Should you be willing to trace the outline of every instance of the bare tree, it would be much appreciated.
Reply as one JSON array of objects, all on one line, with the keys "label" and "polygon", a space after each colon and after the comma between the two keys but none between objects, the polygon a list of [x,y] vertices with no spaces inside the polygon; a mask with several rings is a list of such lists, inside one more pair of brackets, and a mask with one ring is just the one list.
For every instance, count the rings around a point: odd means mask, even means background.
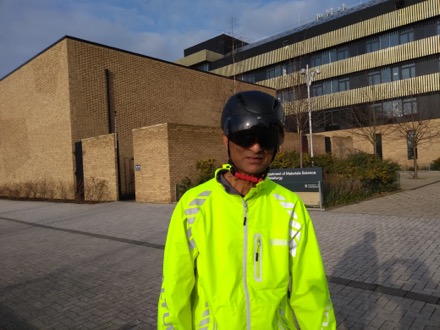
[{"label": "bare tree", "polygon": [[[300,167],[303,168],[303,149],[302,140],[305,129],[306,131],[307,119],[307,99],[303,97],[300,97],[300,90],[297,86],[301,83],[299,74],[287,74],[285,71],[282,81],[282,85],[287,85],[291,87],[278,90],[286,115],[287,121],[286,126],[290,127],[294,126],[298,136],[298,149],[300,157]],[[299,97],[302,101],[300,102],[291,102]]]},{"label": "bare tree", "polygon": [[414,179],[418,179],[417,148],[421,145],[440,140],[440,132],[432,120],[432,114],[434,110],[432,104],[426,103],[422,103],[418,105],[415,98],[409,98],[405,99],[393,100],[393,125],[391,125],[393,132],[398,136],[405,139],[408,144],[409,157],[413,159],[413,175]]},{"label": "bare tree", "polygon": [[365,97],[368,101],[359,105],[354,105],[350,107],[347,114],[347,118],[349,121],[349,125],[354,127],[350,132],[352,135],[357,136],[367,141],[372,145],[374,154],[379,154],[377,149],[379,136],[382,137],[389,134],[392,128],[389,124],[392,122],[392,117],[383,107],[382,102],[376,100],[384,99],[386,97],[378,97],[371,86],[368,88],[363,90]]}]

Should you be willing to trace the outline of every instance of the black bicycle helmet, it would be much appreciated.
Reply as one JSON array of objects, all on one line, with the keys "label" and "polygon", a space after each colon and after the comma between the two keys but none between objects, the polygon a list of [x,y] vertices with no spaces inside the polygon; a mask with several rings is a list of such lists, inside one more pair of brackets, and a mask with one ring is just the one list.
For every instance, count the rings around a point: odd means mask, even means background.
[{"label": "black bicycle helmet", "polygon": [[228,137],[228,152],[229,162],[231,166],[231,173],[238,178],[257,183],[264,179],[269,171],[269,167],[261,174],[250,176],[239,173],[230,157],[229,141],[246,148],[258,142],[262,148],[269,150],[273,150],[272,161],[275,157],[284,139],[284,125],[285,115],[281,103],[274,97],[266,93],[258,91],[244,91],[236,94],[229,98],[223,110],[221,120],[221,126],[226,137]]},{"label": "black bicycle helmet", "polygon": [[229,98],[223,110],[221,120],[221,126],[225,135],[230,139],[236,132],[248,130],[258,126],[278,131],[278,138],[274,145],[274,149],[278,149],[283,142],[284,138],[284,129],[285,115],[281,103],[274,97],[266,93],[258,91],[244,91],[236,94]]}]

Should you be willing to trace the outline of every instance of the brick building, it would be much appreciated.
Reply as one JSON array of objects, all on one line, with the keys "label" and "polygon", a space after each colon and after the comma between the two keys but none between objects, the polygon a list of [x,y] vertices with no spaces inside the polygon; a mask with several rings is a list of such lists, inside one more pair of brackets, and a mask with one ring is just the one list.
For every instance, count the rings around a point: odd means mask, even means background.
[{"label": "brick building", "polygon": [[[396,161],[405,169],[414,166],[413,159],[417,159],[419,167],[426,168],[440,155],[440,0],[372,0],[349,8],[344,5],[318,14],[315,20],[298,27],[250,44],[244,43],[236,39],[219,36],[184,50],[185,57],[176,62],[186,66],[231,77],[276,89],[278,97],[290,115],[291,130],[308,134],[309,124],[307,116],[309,99],[311,104],[313,133],[326,138],[352,136],[354,149],[378,154],[385,159]],[[319,68],[320,73],[314,75],[310,87],[310,100],[307,94],[305,68],[315,72]],[[226,42],[234,44],[233,51],[222,52],[232,47],[215,46]],[[332,145],[328,144],[327,152],[331,150]],[[309,151],[305,142],[305,152]]]},{"label": "brick building", "polygon": [[86,200],[114,200],[136,197],[138,201],[153,202],[175,202],[175,186],[185,177],[194,174],[196,160],[214,158],[220,162],[225,161],[226,153],[222,144],[219,123],[220,112],[225,102],[234,91],[258,89],[275,95],[275,91],[269,88],[187,68],[183,66],[66,36],[58,41],[2,79],[0,83],[0,196],[19,195],[26,197],[73,199],[83,194]]}]

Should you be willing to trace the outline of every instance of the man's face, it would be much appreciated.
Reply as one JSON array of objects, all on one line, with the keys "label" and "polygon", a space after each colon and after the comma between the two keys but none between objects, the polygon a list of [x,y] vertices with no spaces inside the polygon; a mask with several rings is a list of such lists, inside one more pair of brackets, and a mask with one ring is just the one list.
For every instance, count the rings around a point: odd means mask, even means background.
[{"label": "man's face", "polygon": [[248,147],[243,147],[233,142],[223,135],[223,140],[226,147],[228,146],[228,140],[229,144],[230,158],[233,163],[238,171],[250,175],[258,175],[264,172],[271,162],[273,157],[274,149],[263,149],[259,143],[257,142]]}]

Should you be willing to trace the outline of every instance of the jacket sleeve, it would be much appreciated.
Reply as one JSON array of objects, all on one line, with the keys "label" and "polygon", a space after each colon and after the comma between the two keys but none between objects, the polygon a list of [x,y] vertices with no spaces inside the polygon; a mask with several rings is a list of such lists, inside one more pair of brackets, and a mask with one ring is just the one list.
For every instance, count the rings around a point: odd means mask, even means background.
[{"label": "jacket sleeve", "polygon": [[163,265],[163,280],[158,305],[158,310],[157,329],[192,329],[191,294],[195,281],[195,259],[197,254],[197,250],[191,236],[191,228],[186,218],[184,206],[182,200],[177,205],[173,213],[170,223],[167,236],[164,254]]},{"label": "jacket sleeve", "polygon": [[336,329],[336,322],[333,308],[328,288],[326,276],[316,236],[312,222],[304,205],[302,202],[297,202],[295,209],[294,218],[291,222],[291,240],[290,244],[291,250],[290,260],[291,264],[291,289],[290,304],[301,329]]}]

